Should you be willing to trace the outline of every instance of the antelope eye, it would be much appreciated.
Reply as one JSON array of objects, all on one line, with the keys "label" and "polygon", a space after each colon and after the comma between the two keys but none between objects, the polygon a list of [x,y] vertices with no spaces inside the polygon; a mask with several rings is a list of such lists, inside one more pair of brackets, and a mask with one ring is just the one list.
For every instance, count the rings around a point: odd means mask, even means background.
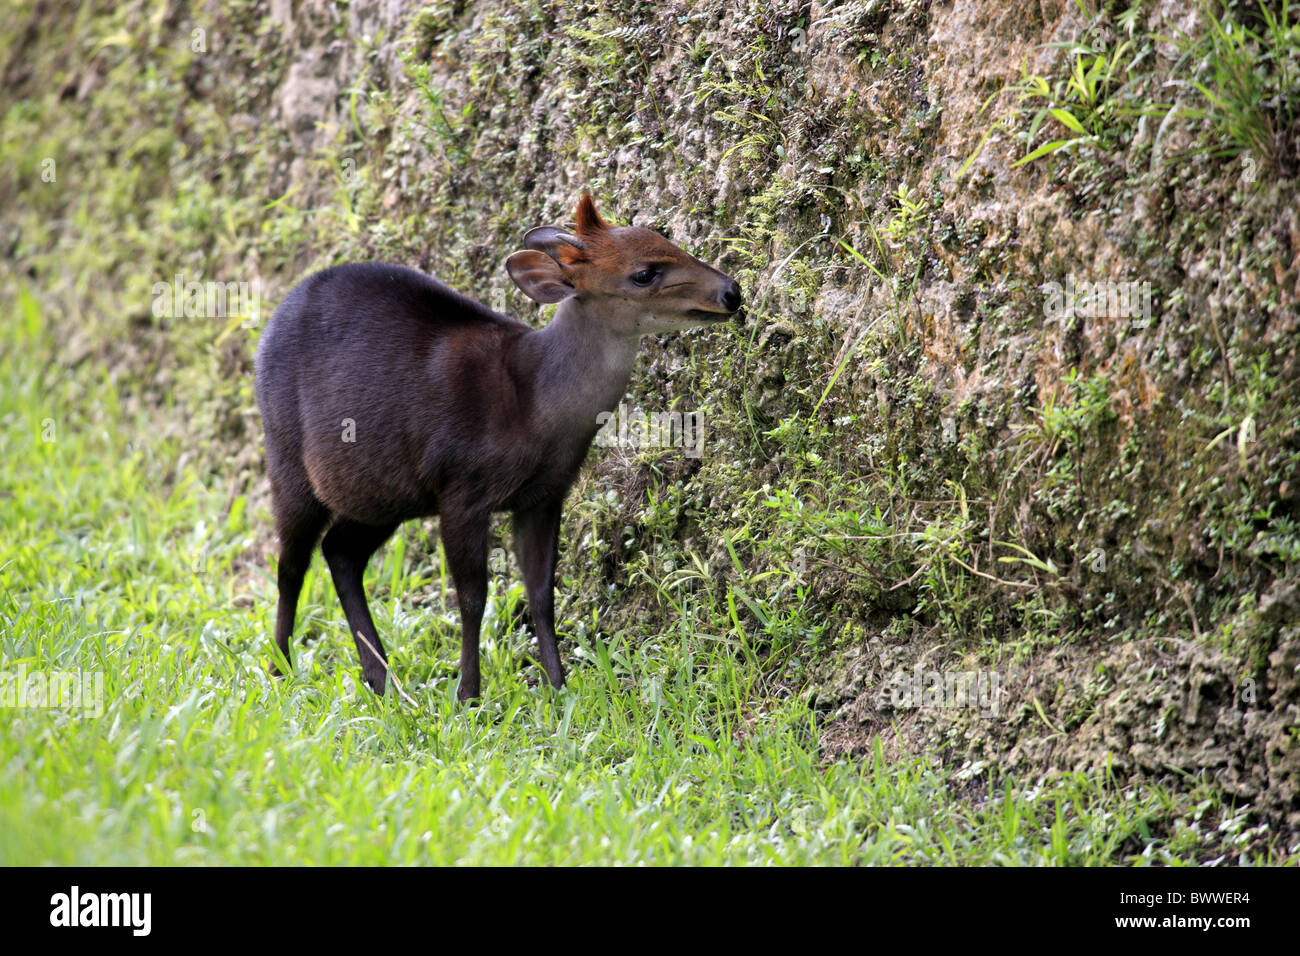
[{"label": "antelope eye", "polygon": [[638,286],[648,286],[654,281],[658,274],[656,270],[652,269],[646,269],[636,273],[631,276],[631,281]]}]

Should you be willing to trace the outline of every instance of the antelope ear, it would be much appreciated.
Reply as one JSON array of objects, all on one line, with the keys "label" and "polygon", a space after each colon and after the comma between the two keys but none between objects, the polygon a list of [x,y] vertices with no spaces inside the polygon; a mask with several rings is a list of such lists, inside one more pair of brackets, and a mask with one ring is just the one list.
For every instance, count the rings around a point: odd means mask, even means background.
[{"label": "antelope ear", "polygon": [[581,251],[586,249],[585,244],[578,238],[565,230],[551,226],[543,226],[531,229],[524,235],[523,244],[525,248],[544,252],[554,258],[558,258],[561,247],[566,246]]},{"label": "antelope ear", "polygon": [[575,288],[568,279],[562,266],[554,259],[543,252],[531,249],[518,251],[509,256],[505,264],[512,279],[520,290],[535,301],[546,304],[559,302],[575,294]]}]

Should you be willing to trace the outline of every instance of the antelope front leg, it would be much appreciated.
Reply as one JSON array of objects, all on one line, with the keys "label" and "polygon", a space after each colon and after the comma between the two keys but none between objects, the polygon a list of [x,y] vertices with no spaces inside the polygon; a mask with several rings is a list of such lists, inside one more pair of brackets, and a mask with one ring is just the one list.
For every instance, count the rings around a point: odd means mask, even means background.
[{"label": "antelope front leg", "polygon": [[560,660],[554,626],[553,589],[562,501],[546,503],[530,510],[514,512],[515,548],[523,572],[528,602],[537,636],[542,665],[552,686],[558,689],[564,685],[564,673]]}]

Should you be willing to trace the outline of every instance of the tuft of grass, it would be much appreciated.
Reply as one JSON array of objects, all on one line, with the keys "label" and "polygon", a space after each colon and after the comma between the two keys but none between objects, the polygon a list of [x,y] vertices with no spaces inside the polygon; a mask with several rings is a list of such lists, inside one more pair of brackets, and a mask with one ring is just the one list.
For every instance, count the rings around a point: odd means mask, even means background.
[{"label": "tuft of grass", "polygon": [[1200,3],[1208,28],[1202,37],[1178,37],[1174,41],[1193,64],[1197,77],[1190,82],[1208,105],[1182,108],[1183,115],[1207,122],[1218,145],[1208,151],[1215,156],[1252,155],[1279,176],[1291,178],[1300,170],[1300,23],[1293,19],[1289,0],[1273,6],[1259,2],[1253,28],[1250,22],[1251,8],[1219,0]]},{"label": "tuft of grass", "polygon": [[1140,67],[1150,54],[1149,38],[1135,32],[1141,5],[1140,0],[1116,16],[1112,28],[1109,16],[1095,13],[1076,0],[1076,4],[1088,19],[1081,39],[1043,45],[1064,51],[1064,66],[1054,77],[1031,73],[1025,63],[1020,80],[994,93],[984,103],[981,114],[1006,92],[1015,97],[1012,109],[989,126],[958,173],[964,176],[995,132],[1011,132],[1024,142],[1029,152],[1012,164],[1012,169],[1061,152],[1074,152],[1087,147],[1106,155],[1119,149],[1130,116],[1161,112],[1160,108],[1134,101],[1136,84],[1145,76]]},{"label": "tuft of grass", "polygon": [[1125,40],[1109,51],[1081,44],[1068,44],[1069,69],[1053,86],[1047,78],[1025,72],[1014,90],[1023,111],[1033,110],[1025,140],[1031,144],[1035,141],[1044,121],[1050,117],[1064,127],[1065,135],[1039,145],[1011,166],[1015,168],[1059,151],[1087,145],[1105,149],[1114,145],[1113,129],[1118,112],[1119,92],[1128,84],[1119,82],[1133,69],[1135,61],[1133,40]]}]

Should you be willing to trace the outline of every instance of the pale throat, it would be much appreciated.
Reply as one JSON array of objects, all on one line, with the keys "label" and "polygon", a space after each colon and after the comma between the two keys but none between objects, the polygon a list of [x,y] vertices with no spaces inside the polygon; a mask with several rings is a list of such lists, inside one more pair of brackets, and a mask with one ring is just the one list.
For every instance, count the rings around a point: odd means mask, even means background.
[{"label": "pale throat", "polygon": [[539,349],[536,385],[539,408],[547,426],[562,428],[567,433],[594,431],[598,428],[597,415],[614,409],[626,390],[639,348],[640,335],[614,329],[601,316],[583,308],[573,297],[561,302],[551,323],[533,336]]}]

